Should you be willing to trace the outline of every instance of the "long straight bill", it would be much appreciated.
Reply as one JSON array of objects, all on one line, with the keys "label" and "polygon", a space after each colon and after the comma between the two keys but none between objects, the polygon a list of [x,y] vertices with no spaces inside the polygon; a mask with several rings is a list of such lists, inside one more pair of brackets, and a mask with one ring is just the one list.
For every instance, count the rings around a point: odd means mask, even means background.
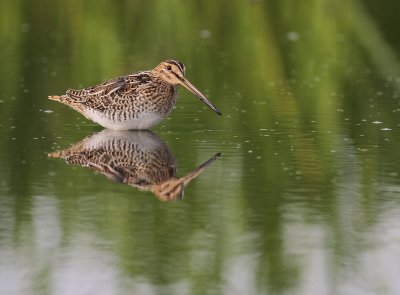
[{"label": "long straight bill", "polygon": [[186,78],[183,77],[179,80],[181,80],[183,86],[187,89],[194,94],[199,97],[199,99],[207,105],[219,115],[223,115],[222,114],[200,91],[189,82]]}]

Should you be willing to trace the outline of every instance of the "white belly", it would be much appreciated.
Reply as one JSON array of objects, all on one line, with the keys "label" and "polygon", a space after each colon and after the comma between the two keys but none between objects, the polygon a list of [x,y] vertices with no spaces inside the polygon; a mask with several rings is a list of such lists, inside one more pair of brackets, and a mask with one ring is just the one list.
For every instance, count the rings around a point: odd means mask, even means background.
[{"label": "white belly", "polygon": [[106,128],[114,130],[146,130],[156,125],[165,118],[169,114],[162,115],[155,113],[149,112],[151,113],[145,113],[141,114],[138,118],[134,118],[125,120],[117,120],[119,119],[114,120],[98,112],[90,111],[86,113],[86,116],[95,122]]}]

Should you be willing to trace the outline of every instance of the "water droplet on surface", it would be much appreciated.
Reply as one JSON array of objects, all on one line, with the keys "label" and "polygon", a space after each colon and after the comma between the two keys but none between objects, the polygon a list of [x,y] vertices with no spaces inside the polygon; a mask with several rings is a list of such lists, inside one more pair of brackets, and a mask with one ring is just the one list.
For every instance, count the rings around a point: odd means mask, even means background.
[{"label": "water droplet on surface", "polygon": [[206,39],[210,38],[211,34],[212,33],[208,30],[201,30],[200,33],[201,38]]},{"label": "water droplet on surface", "polygon": [[291,31],[292,32],[288,32],[287,35],[286,34],[288,40],[293,41],[297,41],[299,38],[299,34],[297,32]]},{"label": "water droplet on surface", "polygon": [[344,42],[346,38],[343,34],[337,34],[337,41],[340,42]]},{"label": "water droplet on surface", "polygon": [[25,33],[29,32],[31,28],[30,24],[26,23],[22,23],[20,28],[21,32]]}]

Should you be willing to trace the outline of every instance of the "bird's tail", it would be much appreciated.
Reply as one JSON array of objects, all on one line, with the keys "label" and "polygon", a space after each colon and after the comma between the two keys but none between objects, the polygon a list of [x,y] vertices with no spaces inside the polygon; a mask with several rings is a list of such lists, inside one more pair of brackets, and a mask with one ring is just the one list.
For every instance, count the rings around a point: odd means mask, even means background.
[{"label": "bird's tail", "polygon": [[47,156],[51,158],[58,158],[62,157],[62,152],[58,151],[54,151],[56,152],[47,153],[49,154]]},{"label": "bird's tail", "polygon": [[61,96],[55,95],[50,95],[52,96],[48,96],[48,99],[56,101],[61,101]]}]

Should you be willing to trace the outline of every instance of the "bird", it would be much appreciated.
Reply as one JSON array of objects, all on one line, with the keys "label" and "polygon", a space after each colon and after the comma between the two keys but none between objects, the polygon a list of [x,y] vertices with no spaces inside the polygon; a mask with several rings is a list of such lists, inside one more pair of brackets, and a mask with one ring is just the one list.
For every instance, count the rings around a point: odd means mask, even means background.
[{"label": "bird", "polygon": [[202,172],[216,160],[220,157],[221,153],[217,153],[205,162],[193,170],[182,177],[177,177],[175,159],[167,144],[160,139],[157,135],[148,130],[140,131],[117,131],[108,129],[104,129],[100,133],[96,133],[88,137],[64,150],[49,153],[47,157],[64,159],[69,164],[73,164],[89,168],[116,182],[124,183],[144,191],[151,191],[159,200],[164,201],[179,200],[183,198],[185,186]]},{"label": "bird", "polygon": [[174,60],[167,60],[162,62],[153,69],[149,71],[144,71],[115,78],[94,86],[82,89],[68,89],[64,95],[51,95],[47,97],[51,100],[56,101],[68,106],[80,113],[88,119],[93,121],[108,129],[117,130],[146,130],[151,128],[159,123],[170,114],[177,101],[178,94],[177,89],[180,84],[190,91],[209,107],[219,115],[223,114],[211,103],[207,97],[203,94],[185,78],[185,74],[186,68],[182,62]]}]

